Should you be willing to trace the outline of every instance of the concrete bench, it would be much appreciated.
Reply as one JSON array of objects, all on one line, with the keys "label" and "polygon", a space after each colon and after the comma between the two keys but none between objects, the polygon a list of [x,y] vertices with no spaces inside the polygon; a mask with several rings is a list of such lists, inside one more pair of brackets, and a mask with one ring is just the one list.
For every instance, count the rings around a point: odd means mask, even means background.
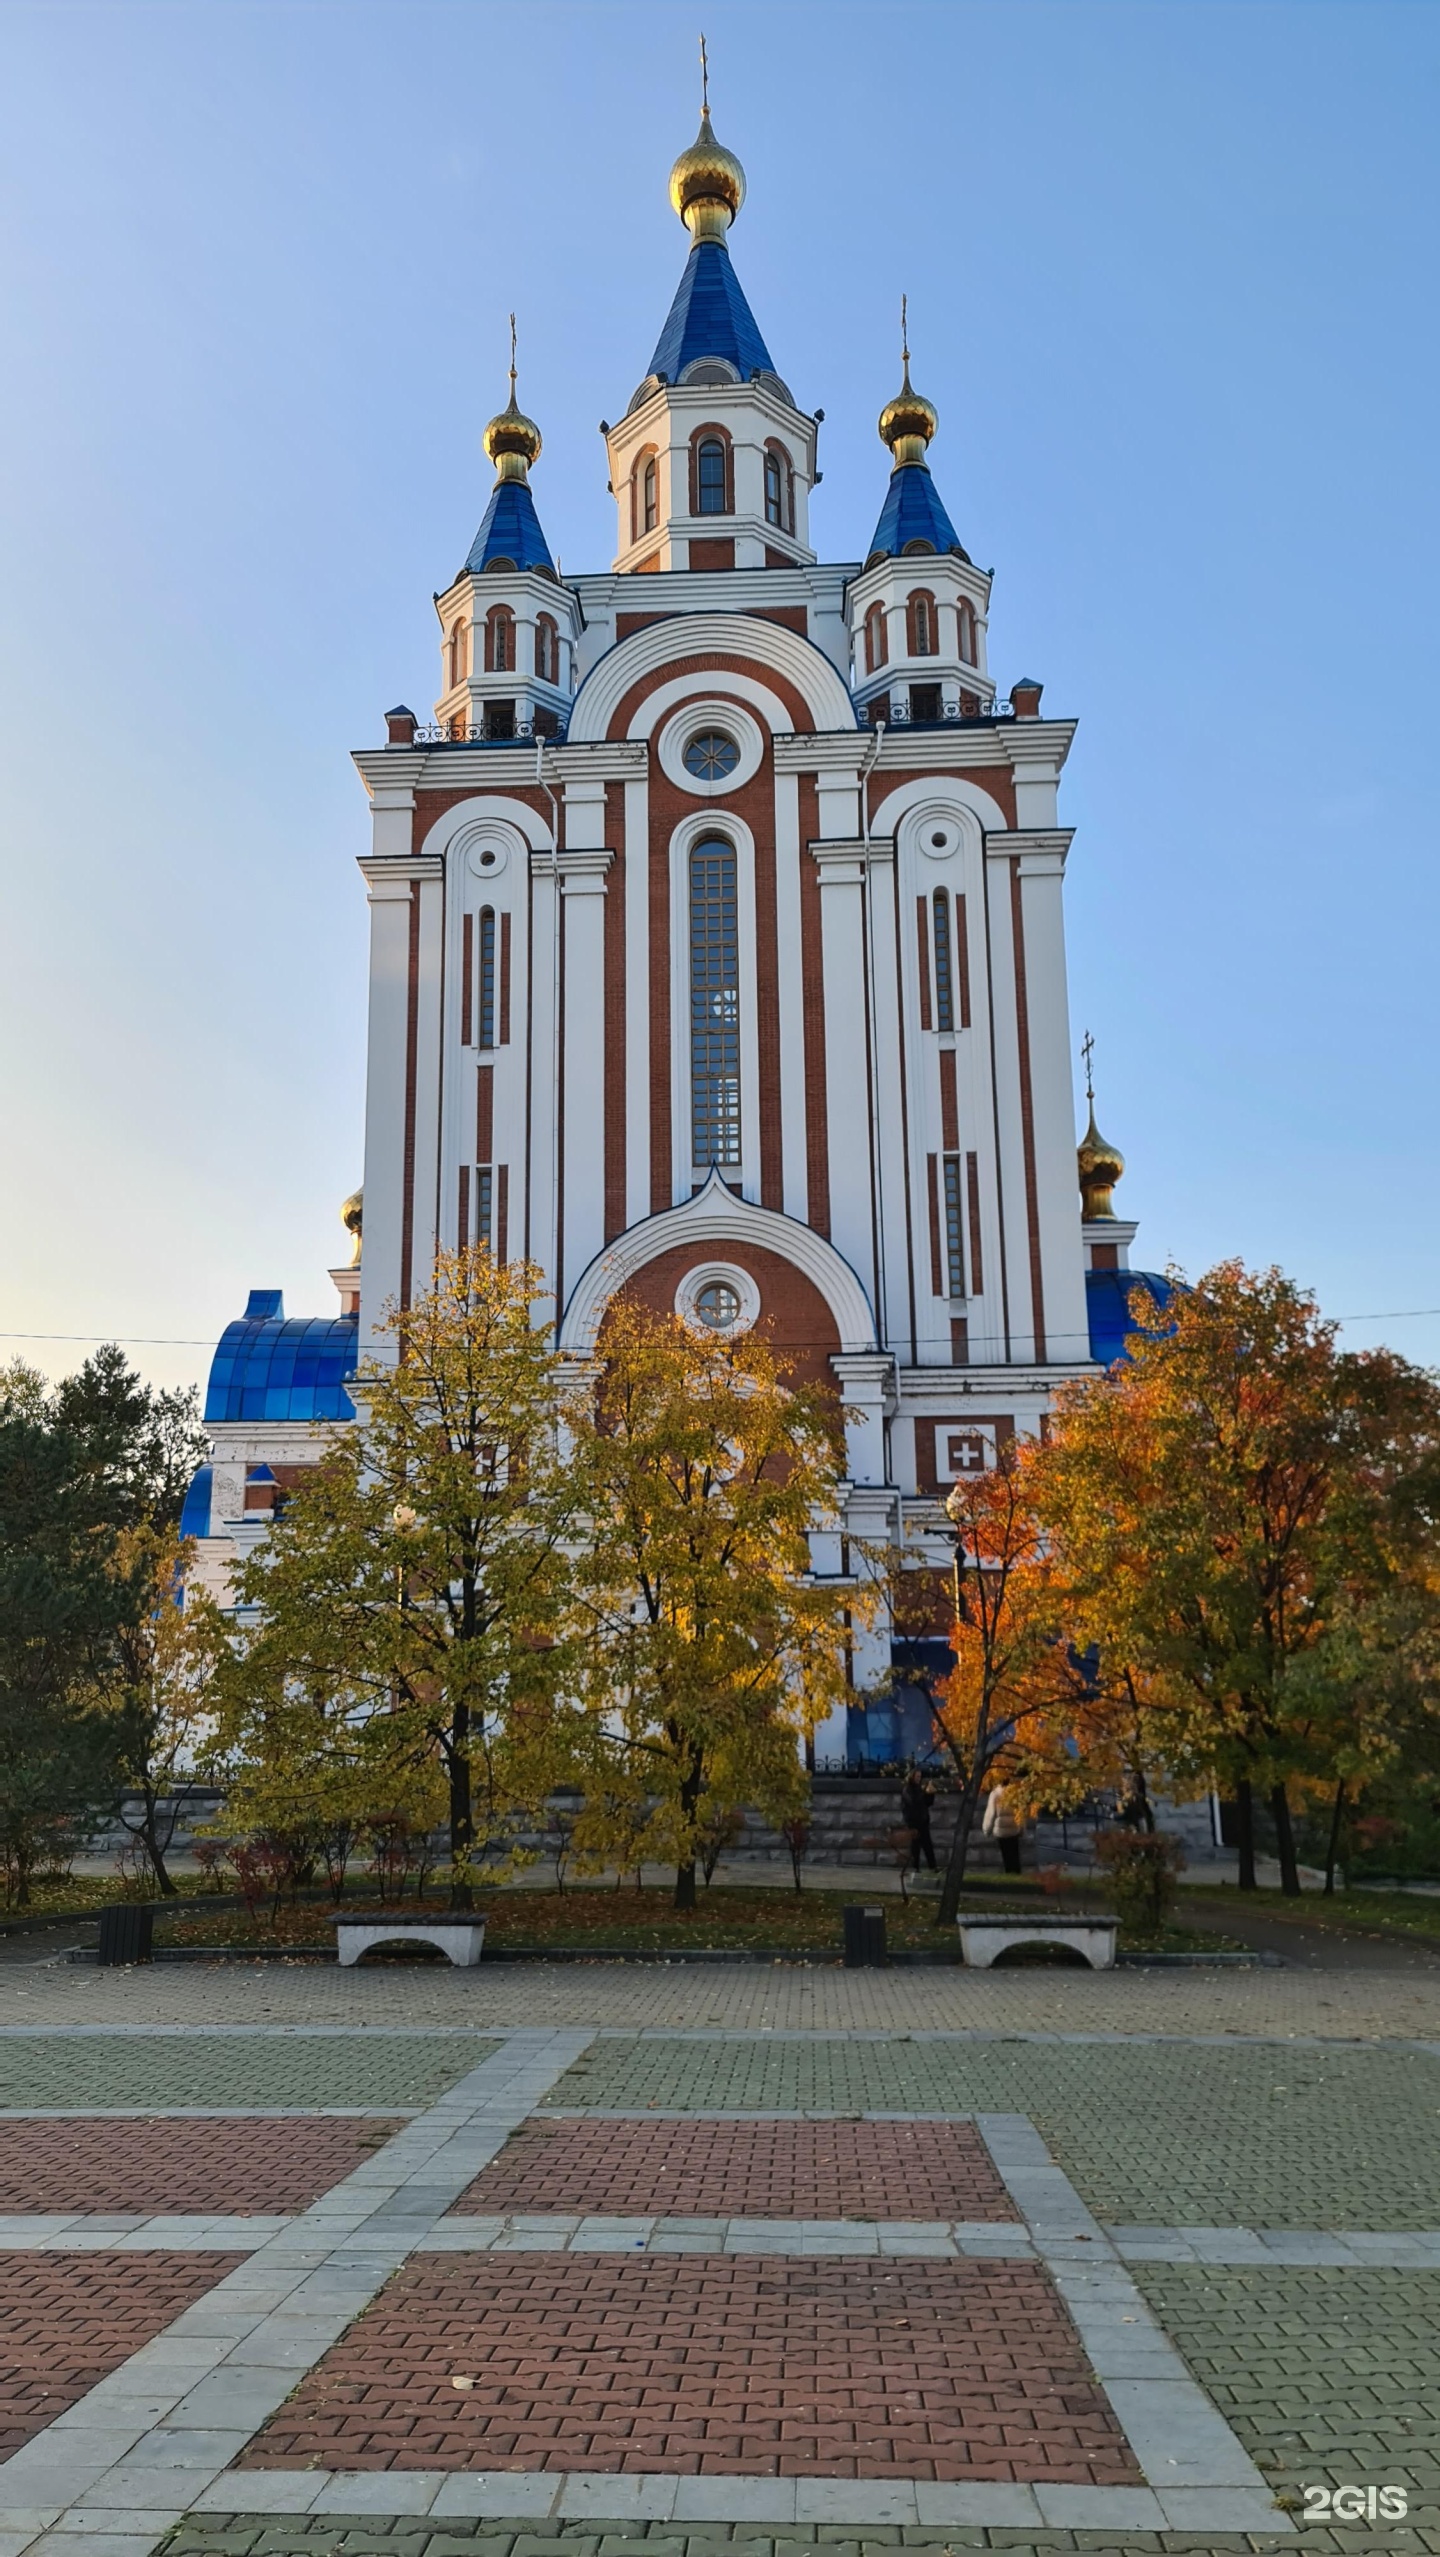
[{"label": "concrete bench", "polygon": [[377,1917],[337,1915],[331,1920],[337,1931],[338,1962],[342,1967],[356,1964],[363,1952],[376,1946],[405,1941],[428,1943],[443,1952],[455,1967],[472,1967],[480,1962],[486,1923],[483,1915],[432,1916],[396,1913]]},{"label": "concrete bench", "polygon": [[991,1967],[999,1954],[1019,1944],[1064,1945],[1081,1954],[1092,1968],[1114,1967],[1118,1919],[1112,1914],[1037,1913],[1032,1915],[1007,1912],[993,1915],[968,1913],[958,1919],[962,1959],[968,1967]]}]

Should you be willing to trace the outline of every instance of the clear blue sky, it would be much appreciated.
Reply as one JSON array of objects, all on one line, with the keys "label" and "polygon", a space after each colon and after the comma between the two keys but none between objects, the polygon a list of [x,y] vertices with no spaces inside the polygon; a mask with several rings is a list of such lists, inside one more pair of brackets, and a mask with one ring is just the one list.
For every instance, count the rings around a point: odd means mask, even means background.
[{"label": "clear blue sky", "polygon": [[[259,5],[9,4],[0,27],[0,717],[5,722],[1,1323],[10,1330],[214,1338],[253,1284],[284,1284],[290,1311],[326,1310],[340,1201],[361,1174],[367,818],[347,749],[380,740],[385,706],[438,689],[432,594],[453,576],[486,503],[479,430],[503,395],[507,310],[521,313],[523,397],[547,439],[534,484],[551,545],[571,569],[608,565],[614,530],[596,421],[617,414],[644,369],[686,250],[664,192],[670,160],[694,135],[699,3]],[[825,557],[860,554],[884,491],[874,416],[895,385],[897,300],[909,290],[916,379],[940,406],[935,475],[968,549],[996,569],[991,668],[1044,679],[1047,708],[1080,717],[1063,812],[1077,828],[1068,896],[1073,1023],[1096,1032],[1102,1127],[1123,1146],[1144,1261],[1279,1260],[1339,1315],[1440,1306],[1435,1126],[1437,497],[1435,320],[1440,12],[1427,5],[1135,5],[704,0],[717,128],[750,176],[733,253],[772,354],[803,404],[827,410],[813,532]],[[1440,1359],[1440,1318],[1350,1329]],[[163,1345],[132,1353],[161,1381],[205,1374],[205,1350]],[[6,1341],[63,1370],[83,1347]]]}]

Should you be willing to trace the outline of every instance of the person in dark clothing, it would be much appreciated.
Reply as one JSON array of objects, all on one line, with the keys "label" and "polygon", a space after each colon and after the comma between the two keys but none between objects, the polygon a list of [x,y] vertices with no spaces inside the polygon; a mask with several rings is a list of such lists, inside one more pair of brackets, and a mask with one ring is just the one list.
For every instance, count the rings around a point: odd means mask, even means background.
[{"label": "person in dark clothing", "polygon": [[902,1824],[913,1833],[912,1868],[918,1872],[922,1859],[931,1871],[938,1870],[930,1823],[934,1797],[933,1790],[917,1772],[912,1771],[902,1788],[901,1799]]}]

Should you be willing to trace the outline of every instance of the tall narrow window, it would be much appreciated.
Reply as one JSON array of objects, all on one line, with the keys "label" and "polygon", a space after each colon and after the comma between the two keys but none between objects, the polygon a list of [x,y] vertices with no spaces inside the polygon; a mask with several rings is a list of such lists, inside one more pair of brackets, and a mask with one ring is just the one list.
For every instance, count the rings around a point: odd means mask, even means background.
[{"label": "tall narrow window", "polygon": [[767,523],[783,529],[784,521],[782,469],[778,454],[768,449],[765,456],[765,509]]},{"label": "tall narrow window", "polygon": [[475,1244],[493,1250],[493,1172],[489,1166],[477,1169],[475,1192]]},{"label": "tall narrow window", "polygon": [[935,890],[933,898],[933,928],[936,992],[936,1029],[942,1032],[952,1032],[955,1026],[952,944],[948,895],[944,890]]},{"label": "tall narrow window", "polygon": [[642,485],[642,518],[643,530],[647,532],[654,530],[658,523],[658,467],[656,459],[653,455],[645,462]]},{"label": "tall narrow window", "polygon": [[965,664],[976,664],[976,622],[973,607],[967,599],[962,599],[959,606],[959,633],[960,655]]},{"label": "tall narrow window", "polygon": [[884,612],[878,601],[870,607],[865,619],[865,636],[867,672],[874,672],[886,663],[888,655]]},{"label": "tall narrow window", "polygon": [[929,597],[922,594],[913,599],[913,654],[927,656],[935,653],[932,608]]},{"label": "tall narrow window", "polygon": [[961,1164],[958,1157],[946,1156],[943,1163],[944,1191],[944,1225],[948,1295],[953,1301],[965,1296],[962,1226]]},{"label": "tall narrow window", "polygon": [[692,1146],[695,1166],[736,1165],[741,1161],[739,1065],[737,867],[735,848],[723,840],[709,840],[694,847],[689,864],[690,910]]},{"label": "tall narrow window", "polygon": [[483,1049],[495,1047],[496,981],[496,918],[493,910],[486,908],[479,915],[478,944],[478,1023],[477,1046]]},{"label": "tall narrow window", "polygon": [[724,444],[716,437],[702,440],[698,448],[696,471],[697,512],[701,515],[728,513],[726,456]]}]

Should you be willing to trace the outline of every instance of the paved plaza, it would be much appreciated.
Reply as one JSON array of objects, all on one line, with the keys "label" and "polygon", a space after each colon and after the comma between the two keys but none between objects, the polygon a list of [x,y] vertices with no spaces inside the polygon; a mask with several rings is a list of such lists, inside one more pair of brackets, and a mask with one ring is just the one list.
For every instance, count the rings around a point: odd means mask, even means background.
[{"label": "paved plaza", "polygon": [[11,1940],[0,1960],[0,2557],[83,2549],[107,2557],[795,2557],[886,2549],[1122,2552],[1440,2550],[1440,1964],[1351,1970],[846,1974],[828,1966],[498,1965],[477,1971],[189,1964],[103,1974],[38,1938]]}]

